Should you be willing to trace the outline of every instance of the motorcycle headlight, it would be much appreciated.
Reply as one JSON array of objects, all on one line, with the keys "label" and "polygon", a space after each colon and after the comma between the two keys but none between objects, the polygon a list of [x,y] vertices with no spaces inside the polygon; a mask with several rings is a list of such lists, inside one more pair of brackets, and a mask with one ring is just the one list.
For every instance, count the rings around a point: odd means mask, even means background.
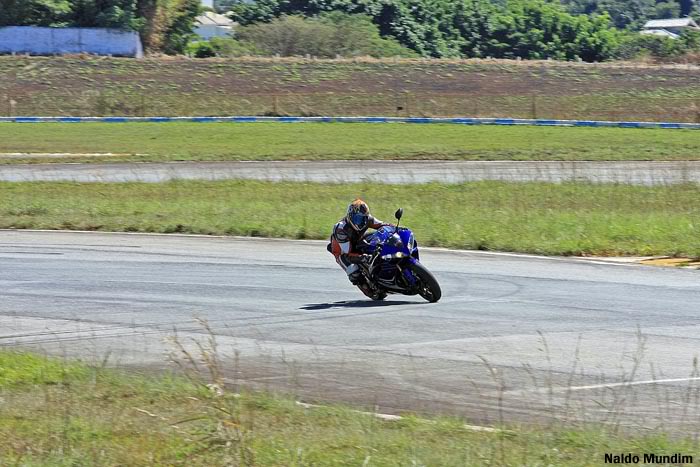
[{"label": "motorcycle headlight", "polygon": [[415,234],[411,233],[408,243],[409,250],[413,250],[415,246],[414,235]]}]

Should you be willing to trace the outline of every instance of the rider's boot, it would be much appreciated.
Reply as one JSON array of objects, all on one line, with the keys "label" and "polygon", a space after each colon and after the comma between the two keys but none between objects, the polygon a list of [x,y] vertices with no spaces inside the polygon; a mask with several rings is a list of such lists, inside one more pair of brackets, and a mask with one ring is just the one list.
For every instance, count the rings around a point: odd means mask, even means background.
[{"label": "rider's boot", "polygon": [[382,291],[370,284],[366,280],[362,280],[361,282],[355,284],[367,297],[373,300],[382,300],[387,296],[386,292]]},{"label": "rider's boot", "polygon": [[372,299],[375,292],[359,270],[355,271],[357,272],[351,273],[348,277],[352,284],[357,286],[367,297]]},{"label": "rider's boot", "polygon": [[372,289],[366,282],[364,282],[356,284],[358,288],[362,291],[364,295],[371,299],[374,299],[375,292]]},{"label": "rider's boot", "polygon": [[362,275],[361,271],[357,270],[356,272],[351,273],[348,277],[352,284],[356,285],[367,297],[373,300],[382,300],[386,297],[386,293],[377,289],[374,285],[369,283],[366,278]]}]

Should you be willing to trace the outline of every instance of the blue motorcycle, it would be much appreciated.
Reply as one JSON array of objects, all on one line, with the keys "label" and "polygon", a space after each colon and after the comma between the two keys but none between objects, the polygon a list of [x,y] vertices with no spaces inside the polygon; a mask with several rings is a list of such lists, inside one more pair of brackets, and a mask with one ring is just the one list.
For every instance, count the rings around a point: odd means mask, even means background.
[{"label": "blue motorcycle", "polygon": [[371,260],[360,265],[366,283],[372,291],[371,297],[376,300],[383,300],[389,293],[409,295],[420,295],[429,302],[437,302],[441,297],[441,289],[436,279],[419,261],[418,245],[411,230],[398,225],[403,214],[403,209],[397,209],[395,216],[398,222],[396,226],[384,226],[373,232],[365,234],[361,248],[363,253],[371,255]]}]

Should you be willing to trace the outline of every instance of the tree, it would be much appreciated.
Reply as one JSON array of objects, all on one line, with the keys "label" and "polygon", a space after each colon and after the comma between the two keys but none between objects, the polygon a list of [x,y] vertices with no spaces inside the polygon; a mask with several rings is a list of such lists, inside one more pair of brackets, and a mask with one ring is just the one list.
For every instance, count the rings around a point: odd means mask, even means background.
[{"label": "tree", "polygon": [[229,11],[233,9],[236,4],[240,3],[240,0],[214,0],[214,9],[220,13],[224,13]]},{"label": "tree", "polygon": [[67,0],[0,0],[0,26],[26,26],[30,25],[37,26],[62,26],[66,24],[71,8],[71,2]]},{"label": "tree", "polygon": [[543,59],[600,61],[612,58],[618,43],[617,32],[610,26],[610,18],[606,15],[570,15],[560,5],[541,0],[510,0],[505,11],[498,13],[495,17],[487,51],[490,56],[505,58]]},{"label": "tree", "polygon": [[459,45],[459,49],[462,56],[478,58],[486,57],[489,53],[488,40],[493,34],[493,19],[497,13],[497,9],[494,4],[486,0],[463,0],[456,5],[455,14],[452,20],[454,28],[458,31],[461,41]]},{"label": "tree", "polygon": [[140,30],[145,22],[137,17],[137,0],[74,0],[70,11],[71,25],[81,27],[99,27],[114,28],[130,30]]},{"label": "tree", "polygon": [[587,62],[600,61],[614,59],[620,46],[620,42],[623,35],[618,31],[610,27],[611,19],[607,14],[589,17],[585,16],[579,16],[577,40],[577,57]]},{"label": "tree", "polygon": [[680,4],[673,1],[666,2],[661,2],[656,4],[655,9],[655,18],[659,19],[678,18],[680,14]]},{"label": "tree", "polygon": [[201,12],[201,4],[200,0],[176,0],[174,5],[169,12],[167,25],[164,30],[162,51],[167,54],[183,54],[188,43],[193,36],[194,20]]},{"label": "tree", "polygon": [[680,12],[679,16],[684,17],[693,15],[700,16],[700,4],[693,0],[679,0]]},{"label": "tree", "polygon": [[573,14],[584,14],[591,15],[607,13],[611,18],[615,26],[620,29],[630,28],[633,29],[639,29],[646,20],[654,16],[656,0],[563,0],[563,4],[566,6],[568,11]]},{"label": "tree", "polygon": [[137,0],[137,16],[143,18],[144,24],[140,31],[142,40],[147,51],[162,52],[171,54],[184,53],[187,45],[193,34],[194,20],[201,12],[201,4],[199,0]]}]

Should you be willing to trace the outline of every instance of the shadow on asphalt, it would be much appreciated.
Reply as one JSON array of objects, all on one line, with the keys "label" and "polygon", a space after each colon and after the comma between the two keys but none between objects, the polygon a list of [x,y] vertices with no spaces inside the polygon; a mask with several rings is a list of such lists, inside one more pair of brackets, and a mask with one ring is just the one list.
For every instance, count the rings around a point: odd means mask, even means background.
[{"label": "shadow on asphalt", "polygon": [[403,301],[384,301],[362,300],[354,300],[350,301],[341,301],[329,303],[307,304],[299,308],[305,310],[321,310],[335,308],[365,308],[384,307],[398,305],[402,305],[419,304],[419,302]]}]

